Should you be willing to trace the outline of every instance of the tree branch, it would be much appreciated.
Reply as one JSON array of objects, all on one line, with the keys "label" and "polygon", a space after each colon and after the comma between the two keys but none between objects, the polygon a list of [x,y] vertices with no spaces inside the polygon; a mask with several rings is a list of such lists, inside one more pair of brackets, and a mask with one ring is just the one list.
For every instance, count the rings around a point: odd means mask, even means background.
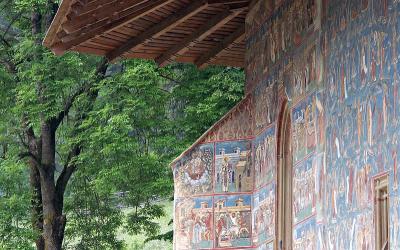
[{"label": "tree branch", "polygon": [[23,115],[22,122],[23,128],[28,140],[29,145],[31,146],[31,143],[35,141],[36,139],[36,137],[33,128],[30,123],[26,115]]},{"label": "tree branch", "polygon": [[173,82],[177,84],[182,84],[182,82],[178,80],[173,78],[173,77],[163,74],[160,70],[157,69],[156,71],[159,75],[161,77],[165,79]]},{"label": "tree branch", "polygon": [[29,156],[35,163],[38,169],[40,170],[41,164],[41,159],[40,155],[41,149],[41,138],[38,139],[35,134],[34,130],[29,121],[26,115],[23,115],[22,122],[22,127],[27,139],[26,138],[27,144],[21,137],[21,143],[28,148],[28,152],[24,152],[20,154],[20,158],[28,157]]},{"label": "tree branch", "polygon": [[[17,71],[16,65],[9,60],[3,59],[0,60],[0,61],[4,66],[10,74],[14,75],[18,72]],[[1,41],[1,37],[0,39]]]},{"label": "tree branch", "polygon": [[5,160],[6,158],[7,153],[8,149],[8,145],[7,143],[3,143],[1,146],[2,150],[0,157],[1,159]]},{"label": "tree branch", "polygon": [[24,148],[29,149],[29,147],[28,143],[24,140],[23,135],[22,135],[18,133],[17,135],[19,138],[20,142]]},{"label": "tree branch", "polygon": [[5,39],[8,33],[11,29],[13,24],[20,18],[23,13],[22,11],[16,14],[8,25],[3,34],[2,39],[6,40]]},{"label": "tree branch", "polygon": [[57,130],[57,129],[63,120],[68,114],[78,96],[88,91],[89,88],[90,90],[89,86],[82,86],[74,93],[66,99],[63,109],[57,116],[50,121],[51,125],[52,123],[52,128],[54,131]]},{"label": "tree branch", "polygon": [[75,171],[77,166],[76,165],[72,160],[76,157],[80,155],[81,149],[79,146],[74,146],[70,153],[69,154],[67,160],[61,173],[58,179],[57,178],[56,189],[57,194],[62,195],[64,194],[67,184],[70,179],[72,175]]},{"label": "tree branch", "polygon": [[58,9],[58,4],[54,2],[56,1],[50,0],[47,1],[47,6],[48,10],[46,15],[45,18],[45,29],[48,30],[55,16]]},{"label": "tree branch", "polygon": [[39,162],[38,158],[32,153],[28,151],[27,152],[23,152],[18,155],[18,156],[21,160],[25,158],[29,158],[28,157],[34,161],[35,161],[35,162],[38,166],[40,165]]},{"label": "tree branch", "polygon": [[[51,123],[53,131],[56,131],[59,126],[65,117],[67,116],[75,101],[80,95],[85,93],[89,93],[91,88],[94,84],[92,83],[82,86],[74,93],[66,99],[63,109],[57,116],[50,121],[50,125]],[[95,73],[96,77],[102,79],[106,76],[105,75],[108,65],[108,61],[107,60],[103,58],[103,59],[98,66]]]},{"label": "tree branch", "polygon": [[[81,153],[81,145],[74,145],[69,153],[63,169],[57,181],[56,186],[56,191],[60,199],[64,194],[67,185],[72,175],[76,171],[77,166],[73,160]],[[78,123],[80,123],[84,120],[88,113],[93,107],[98,94],[98,90],[90,91],[91,84],[90,86],[82,90],[77,92],[67,100],[65,108],[59,115],[56,122],[61,122],[64,117],[68,114],[68,112],[72,106],[74,101],[79,94],[87,93],[90,99],[91,103],[91,107],[88,108],[88,110],[83,111],[84,115],[80,117]],[[108,65],[108,61],[105,59],[103,59],[97,68],[96,72],[97,80],[99,81],[104,78]],[[79,127],[79,124],[76,124],[75,128]]]}]

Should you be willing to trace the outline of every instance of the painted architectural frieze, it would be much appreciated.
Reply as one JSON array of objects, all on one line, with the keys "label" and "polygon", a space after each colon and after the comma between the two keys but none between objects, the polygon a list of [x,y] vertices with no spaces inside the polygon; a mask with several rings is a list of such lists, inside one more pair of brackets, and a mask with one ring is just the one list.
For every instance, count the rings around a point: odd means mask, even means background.
[{"label": "painted architectural frieze", "polygon": [[356,243],[355,246],[356,249],[375,249],[375,233],[373,220],[374,216],[372,211],[369,212],[357,215],[356,223],[355,240]]},{"label": "painted architectural frieze", "polygon": [[317,162],[318,164],[317,158],[310,157],[300,163],[293,168],[293,223],[296,224],[302,221],[315,214],[316,212],[315,173]]},{"label": "painted architectural frieze", "polygon": [[253,136],[254,124],[254,112],[253,95],[249,94],[230,111],[205,134],[202,138],[202,143],[206,143],[210,142],[240,139],[250,138]]},{"label": "painted architectural frieze", "polygon": [[400,196],[397,194],[393,194],[390,201],[392,205],[390,209],[390,233],[391,245],[393,249],[399,249],[400,247]]},{"label": "painted architectural frieze", "polygon": [[254,130],[255,134],[258,134],[265,129],[264,128],[272,123],[276,120],[276,103],[278,103],[278,99],[277,94],[278,85],[275,81],[275,83],[268,83],[268,86],[262,85],[257,87],[254,92],[254,96],[257,101],[254,105],[254,110],[255,128]]},{"label": "painted architectural frieze", "polygon": [[[317,0],[308,0],[274,1],[274,3],[270,0],[260,0],[257,7],[253,8],[254,13],[249,15],[246,22],[248,31],[247,49],[246,58],[247,65],[246,70],[246,91],[249,92],[260,82],[271,74],[273,66],[286,58],[294,48],[302,44],[304,39],[320,27],[320,18],[318,8]],[[262,20],[270,16],[263,22]],[[264,14],[258,14],[259,11]]]},{"label": "painted architectural frieze", "polygon": [[271,243],[264,243],[254,249],[258,250],[273,250],[274,248],[274,242],[269,242]]}]

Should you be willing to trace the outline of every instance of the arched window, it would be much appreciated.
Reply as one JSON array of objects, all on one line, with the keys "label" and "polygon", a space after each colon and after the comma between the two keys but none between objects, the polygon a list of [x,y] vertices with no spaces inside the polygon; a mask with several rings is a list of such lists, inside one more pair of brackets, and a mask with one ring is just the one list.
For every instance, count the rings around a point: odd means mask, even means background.
[{"label": "arched window", "polygon": [[292,249],[292,192],[293,194],[292,185],[292,158],[291,135],[291,120],[290,109],[288,108],[287,101],[285,101],[280,111],[278,123],[278,153],[277,155],[278,171],[277,196],[278,194],[277,215],[277,239],[277,249],[288,250]]}]

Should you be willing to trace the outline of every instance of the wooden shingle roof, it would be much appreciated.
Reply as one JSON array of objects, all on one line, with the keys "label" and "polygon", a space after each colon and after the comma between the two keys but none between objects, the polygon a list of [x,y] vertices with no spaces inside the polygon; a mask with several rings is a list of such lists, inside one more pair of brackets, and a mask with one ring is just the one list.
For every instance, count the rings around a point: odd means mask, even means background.
[{"label": "wooden shingle roof", "polygon": [[245,51],[245,20],[251,0],[63,0],[43,44],[57,54],[61,54],[68,50],[105,56],[111,61],[121,58],[137,58],[154,59],[161,67],[173,61],[194,63],[201,68],[211,64],[240,67],[244,67]]}]

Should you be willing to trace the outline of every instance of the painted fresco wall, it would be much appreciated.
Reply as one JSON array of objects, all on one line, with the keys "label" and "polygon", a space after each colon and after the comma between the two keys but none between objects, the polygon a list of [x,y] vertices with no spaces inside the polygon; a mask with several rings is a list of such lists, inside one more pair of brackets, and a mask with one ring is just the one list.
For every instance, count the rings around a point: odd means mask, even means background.
[{"label": "painted fresco wall", "polygon": [[[173,163],[175,183],[175,195],[174,244],[175,249],[214,249],[218,248],[235,249],[247,249],[253,247],[253,198],[255,171],[253,164],[254,153],[253,146],[253,132],[254,124],[253,113],[254,108],[252,95],[248,95],[199,140],[199,142],[192,147]],[[273,131],[267,135],[269,140],[262,145],[270,151],[275,147]],[[268,205],[266,192],[257,203]],[[265,159],[263,159],[263,172],[273,167],[265,165]],[[267,217],[263,208],[262,212],[259,212],[259,216]]]},{"label": "painted fresco wall", "polygon": [[[325,223],[317,228],[321,237],[326,239],[336,231],[341,240],[326,240],[326,244],[339,248],[344,244],[354,249],[373,249],[375,245],[374,219],[374,196],[373,186],[375,177],[389,172],[391,193],[390,202],[393,210],[397,199],[397,160],[399,128],[397,109],[398,95],[398,53],[397,49],[399,36],[399,2],[386,1],[343,1],[330,2],[327,6],[327,21],[324,28],[324,48],[326,60],[325,89],[326,125],[326,149],[327,175],[325,185],[327,196],[325,200],[327,205],[322,213]],[[398,235],[394,235],[396,221],[391,222],[391,249],[399,249]],[[395,213],[391,212],[390,218],[395,220]],[[341,9],[348,9],[346,16]],[[323,245],[322,240],[318,245]]]},{"label": "painted fresco wall", "polygon": [[246,21],[247,45],[246,98],[212,128],[189,150],[173,164],[175,180],[175,249],[280,249],[277,240],[277,189],[279,126],[279,114],[283,100],[287,100],[291,118],[291,134],[293,194],[293,214],[292,249],[375,249],[374,198],[374,179],[388,173],[390,184],[390,249],[400,249],[400,191],[399,187],[400,123],[399,85],[400,41],[400,0],[261,0],[250,12]]}]

